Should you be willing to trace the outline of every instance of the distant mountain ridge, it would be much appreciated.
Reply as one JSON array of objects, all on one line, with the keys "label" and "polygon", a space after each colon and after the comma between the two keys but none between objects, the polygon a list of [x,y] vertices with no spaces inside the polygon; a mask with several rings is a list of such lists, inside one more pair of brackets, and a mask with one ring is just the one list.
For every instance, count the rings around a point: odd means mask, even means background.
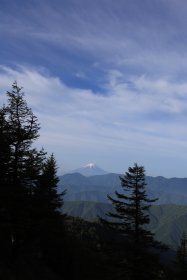
[{"label": "distant mountain ridge", "polygon": [[[147,193],[150,198],[160,198],[150,209],[150,216],[151,220],[148,229],[155,233],[155,237],[159,240],[169,245],[173,248],[176,249],[178,245],[183,231],[187,232],[187,178],[172,178],[168,179],[161,176],[155,177],[147,176],[146,179],[147,186],[146,187]],[[67,188],[67,193],[64,198],[65,202],[64,203],[63,211],[70,215],[80,217],[87,220],[93,220],[97,219],[97,216],[104,216],[107,211],[112,210],[112,206],[107,199],[107,194],[113,195],[116,190],[121,192],[122,190],[119,178],[120,174],[110,173],[102,175],[89,176],[84,176],[79,173],[74,173],[70,174],[66,174],[60,177],[59,186],[59,192]]]},{"label": "distant mountain ridge", "polygon": [[[59,187],[59,191],[67,188],[67,193],[64,200],[68,200],[75,201],[77,200],[82,201],[86,200],[88,201],[103,202],[107,202],[107,194],[114,194],[115,190],[122,191],[119,176],[121,174],[110,173],[102,175],[89,176],[84,176],[79,173],[73,173],[71,174],[67,174],[60,176]],[[187,178],[172,178],[168,179],[160,176],[156,177],[146,176],[147,187],[146,185],[148,195],[151,197],[158,197],[159,199],[156,204],[171,204],[187,205]]]}]

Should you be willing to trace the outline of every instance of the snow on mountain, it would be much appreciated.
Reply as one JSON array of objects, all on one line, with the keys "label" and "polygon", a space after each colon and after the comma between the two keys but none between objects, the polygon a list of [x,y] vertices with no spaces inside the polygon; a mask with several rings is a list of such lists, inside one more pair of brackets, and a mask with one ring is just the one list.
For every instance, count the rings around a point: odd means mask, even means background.
[{"label": "snow on mountain", "polygon": [[104,175],[108,173],[108,172],[105,171],[96,165],[97,164],[91,163],[89,163],[85,165],[70,172],[68,173],[78,173],[82,174],[82,175],[87,177],[97,175]]}]

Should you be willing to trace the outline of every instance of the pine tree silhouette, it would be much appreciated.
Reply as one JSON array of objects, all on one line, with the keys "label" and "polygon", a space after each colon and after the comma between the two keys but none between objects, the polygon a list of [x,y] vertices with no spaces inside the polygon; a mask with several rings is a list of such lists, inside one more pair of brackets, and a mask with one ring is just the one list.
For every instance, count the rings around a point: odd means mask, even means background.
[{"label": "pine tree silhouette", "polygon": [[[152,252],[153,248],[162,249],[166,247],[154,239],[154,234],[144,227],[150,223],[149,213],[149,209],[152,203],[158,199],[149,199],[146,192],[145,172],[144,167],[134,164],[134,166],[128,168],[128,170],[123,177],[120,177],[123,193],[115,192],[116,199],[109,195],[108,198],[114,207],[115,211],[106,213],[109,219],[100,218],[101,222],[105,225],[114,230],[112,234],[118,236],[114,240],[114,246],[113,250],[116,250],[118,264],[121,263],[121,272],[119,279],[125,277],[129,277],[129,279],[151,279],[158,279],[159,266],[157,255]],[[118,241],[121,240],[121,243]]]}]

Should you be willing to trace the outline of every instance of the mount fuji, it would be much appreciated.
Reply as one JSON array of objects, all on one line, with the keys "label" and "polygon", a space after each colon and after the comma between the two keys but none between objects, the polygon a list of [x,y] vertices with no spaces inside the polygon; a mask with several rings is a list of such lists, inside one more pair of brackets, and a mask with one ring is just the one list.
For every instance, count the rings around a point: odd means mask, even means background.
[{"label": "mount fuji", "polygon": [[96,175],[104,175],[109,173],[105,171],[96,165],[97,164],[92,163],[88,163],[90,164],[86,164],[86,165],[76,169],[68,173],[79,173],[84,176],[88,177]]}]

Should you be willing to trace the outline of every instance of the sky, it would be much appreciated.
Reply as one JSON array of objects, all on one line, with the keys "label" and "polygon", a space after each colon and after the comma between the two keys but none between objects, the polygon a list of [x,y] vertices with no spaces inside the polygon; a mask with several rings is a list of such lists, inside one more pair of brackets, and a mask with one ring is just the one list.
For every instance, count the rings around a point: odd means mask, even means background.
[{"label": "sky", "polygon": [[6,103],[6,91],[11,90],[11,86],[15,80],[25,93],[26,100],[41,124],[40,137],[35,144],[38,148],[43,147],[49,154],[54,153],[59,167],[59,174],[75,169],[90,162],[94,162],[106,171],[123,173],[136,162],[140,165],[144,165],[147,175],[171,177],[187,177],[187,4],[186,0],[52,0],[0,0],[0,104]]}]

